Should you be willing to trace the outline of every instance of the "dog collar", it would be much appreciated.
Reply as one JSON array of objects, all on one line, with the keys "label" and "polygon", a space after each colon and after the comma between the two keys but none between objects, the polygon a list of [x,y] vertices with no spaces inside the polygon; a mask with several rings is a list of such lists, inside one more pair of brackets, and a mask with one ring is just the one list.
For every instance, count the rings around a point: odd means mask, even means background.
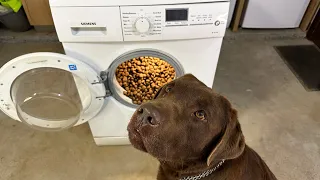
[{"label": "dog collar", "polygon": [[198,180],[208,176],[212,174],[217,169],[226,161],[224,160],[223,160],[219,162],[214,168],[207,170],[200,174],[195,176],[189,176],[178,179],[180,180]]}]

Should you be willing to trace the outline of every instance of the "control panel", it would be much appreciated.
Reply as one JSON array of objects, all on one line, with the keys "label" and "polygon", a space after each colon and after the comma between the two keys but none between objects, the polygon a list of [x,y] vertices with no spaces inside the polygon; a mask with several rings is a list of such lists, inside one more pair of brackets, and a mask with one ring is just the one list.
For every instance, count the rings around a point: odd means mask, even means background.
[{"label": "control panel", "polygon": [[120,7],[121,18],[124,41],[160,40],[181,39],[203,38],[214,37],[223,37],[226,29],[227,20],[228,14],[229,2],[216,2],[214,3],[184,4],[174,5],[143,6],[128,6]]},{"label": "control panel", "polygon": [[135,7],[128,7],[124,8],[121,8],[121,15],[123,31],[124,38],[137,37],[157,36],[160,36],[162,32],[162,25],[163,27],[162,18],[162,12],[160,11],[155,11],[155,9],[144,8],[137,10],[133,10],[137,8]]}]

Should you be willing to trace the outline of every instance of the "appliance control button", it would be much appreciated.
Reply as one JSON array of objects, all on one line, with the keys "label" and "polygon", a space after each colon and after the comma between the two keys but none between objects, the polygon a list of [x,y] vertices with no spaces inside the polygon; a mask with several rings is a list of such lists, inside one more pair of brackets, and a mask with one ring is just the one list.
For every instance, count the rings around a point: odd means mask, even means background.
[{"label": "appliance control button", "polygon": [[216,20],[218,21],[215,21],[214,25],[215,23],[215,26],[219,26],[220,25],[220,21]]},{"label": "appliance control button", "polygon": [[134,25],[136,29],[139,33],[145,33],[149,31],[151,26],[151,25],[148,19],[143,17],[139,18],[138,18],[135,23]]}]

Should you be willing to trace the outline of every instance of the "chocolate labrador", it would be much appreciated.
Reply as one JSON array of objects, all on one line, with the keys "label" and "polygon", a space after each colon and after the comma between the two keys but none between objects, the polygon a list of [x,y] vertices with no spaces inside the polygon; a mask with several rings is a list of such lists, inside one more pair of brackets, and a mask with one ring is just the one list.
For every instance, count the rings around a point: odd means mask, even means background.
[{"label": "chocolate labrador", "polygon": [[276,178],[258,154],[245,144],[245,140],[239,123],[237,117],[237,112],[232,108],[230,103],[227,99],[220,95],[215,93],[192,75],[188,74],[166,85],[160,89],[153,100],[140,106],[134,114],[128,126],[129,138],[134,147],[142,151],[149,153],[160,161],[160,165],[157,180],[200,180],[276,180]]}]

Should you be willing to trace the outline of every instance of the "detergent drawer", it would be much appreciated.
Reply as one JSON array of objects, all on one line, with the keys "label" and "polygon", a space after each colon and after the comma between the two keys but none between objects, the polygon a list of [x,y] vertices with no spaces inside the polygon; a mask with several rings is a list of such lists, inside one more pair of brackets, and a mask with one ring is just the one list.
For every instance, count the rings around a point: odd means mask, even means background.
[{"label": "detergent drawer", "polygon": [[112,42],[123,41],[120,15],[120,11],[119,7],[51,7],[52,14],[54,21],[55,27],[60,41],[63,42]]}]

